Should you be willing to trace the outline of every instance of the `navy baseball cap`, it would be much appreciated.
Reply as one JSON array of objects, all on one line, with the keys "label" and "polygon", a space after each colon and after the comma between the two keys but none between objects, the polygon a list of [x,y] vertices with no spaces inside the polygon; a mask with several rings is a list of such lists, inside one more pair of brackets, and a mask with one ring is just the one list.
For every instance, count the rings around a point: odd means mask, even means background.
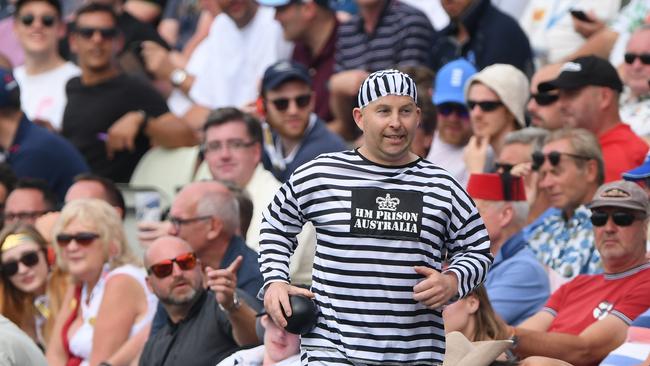
[{"label": "navy baseball cap", "polygon": [[294,4],[303,3],[313,2],[319,5],[329,8],[329,0],[256,0],[261,5],[271,7],[276,7],[285,6],[290,4]]},{"label": "navy baseball cap", "polygon": [[306,67],[298,63],[291,61],[284,60],[275,63],[268,67],[263,75],[261,88],[263,93],[269,90],[275,89],[285,82],[292,80],[299,80],[304,82],[311,86],[312,80]]},{"label": "navy baseball cap", "polygon": [[9,107],[20,107],[19,98],[19,87],[10,70],[0,68],[0,108]]},{"label": "navy baseball cap", "polygon": [[457,59],[446,64],[439,70],[434,80],[435,88],[432,99],[434,105],[439,105],[445,103],[455,103],[465,105],[464,87],[468,79],[472,76],[477,73],[476,69],[471,63],[464,59]]}]

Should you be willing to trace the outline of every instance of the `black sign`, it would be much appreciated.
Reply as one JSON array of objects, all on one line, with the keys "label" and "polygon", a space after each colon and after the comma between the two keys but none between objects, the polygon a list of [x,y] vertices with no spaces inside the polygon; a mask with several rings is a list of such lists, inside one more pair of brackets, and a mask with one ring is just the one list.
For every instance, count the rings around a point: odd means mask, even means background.
[{"label": "black sign", "polygon": [[385,238],[405,240],[419,240],[422,219],[423,199],[422,192],[398,190],[388,190],[373,188],[357,188],[352,190],[352,199],[350,231],[354,236]]}]

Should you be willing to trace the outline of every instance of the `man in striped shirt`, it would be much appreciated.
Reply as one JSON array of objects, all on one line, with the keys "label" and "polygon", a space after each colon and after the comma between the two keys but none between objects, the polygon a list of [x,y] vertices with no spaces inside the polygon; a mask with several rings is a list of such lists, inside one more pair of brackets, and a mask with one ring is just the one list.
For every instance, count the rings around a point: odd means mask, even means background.
[{"label": "man in striped shirt", "polygon": [[[265,308],[278,325],[286,325],[285,314],[291,316],[288,294],[301,294],[314,298],[321,311],[315,328],[301,339],[303,365],[338,365],[395,364],[428,365],[441,363],[445,346],[441,307],[457,296],[462,297],[483,281],[492,260],[489,250],[489,238],[476,208],[464,189],[445,171],[408,151],[420,118],[415,83],[406,75],[393,69],[372,73],[360,87],[358,99],[360,107],[354,110],[355,121],[364,132],[364,145],[357,150],[323,155],[297,169],[283,186],[265,212],[262,224],[260,264],[265,281]],[[289,285],[289,260],[297,244],[295,236],[306,221],[311,221],[317,230],[317,246],[312,275],[312,292]],[[443,256],[447,252],[451,265],[442,273]]]}]

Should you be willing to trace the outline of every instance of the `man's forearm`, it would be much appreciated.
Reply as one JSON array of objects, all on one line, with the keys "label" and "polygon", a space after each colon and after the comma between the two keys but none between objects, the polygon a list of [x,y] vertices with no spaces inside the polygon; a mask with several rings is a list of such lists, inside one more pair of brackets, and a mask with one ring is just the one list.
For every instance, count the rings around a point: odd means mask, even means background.
[{"label": "man's forearm", "polygon": [[576,366],[581,365],[590,365],[603,359],[592,348],[587,341],[579,336],[562,333],[536,331],[517,327],[519,328],[515,328],[516,342],[515,353],[521,358],[532,356],[544,356],[559,359],[570,363]]},{"label": "man's forearm", "polygon": [[262,341],[257,338],[256,329],[256,313],[247,303],[243,302],[239,308],[228,313],[232,328],[233,337],[238,345],[242,346],[258,344]]},{"label": "man's forearm", "polygon": [[196,134],[190,126],[182,120],[168,112],[150,121],[147,126],[145,132],[154,145],[169,148],[192,146],[196,145],[198,141]]}]

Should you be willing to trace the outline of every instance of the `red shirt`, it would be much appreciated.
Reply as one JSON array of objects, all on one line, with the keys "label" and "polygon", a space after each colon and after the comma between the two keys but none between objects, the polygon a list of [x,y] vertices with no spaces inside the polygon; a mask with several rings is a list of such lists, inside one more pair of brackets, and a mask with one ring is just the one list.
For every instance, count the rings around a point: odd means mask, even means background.
[{"label": "red shirt", "polygon": [[609,314],[616,316],[629,325],[635,318],[650,307],[650,262],[621,273],[615,274],[581,275],[562,286],[551,296],[544,309],[554,315],[555,317],[548,331],[578,335],[590,325]]},{"label": "red shirt", "polygon": [[649,149],[648,145],[645,141],[635,134],[627,124],[623,123],[619,123],[599,136],[599,141],[602,150],[605,167],[605,183],[622,179],[622,173],[637,167],[643,164]]}]

